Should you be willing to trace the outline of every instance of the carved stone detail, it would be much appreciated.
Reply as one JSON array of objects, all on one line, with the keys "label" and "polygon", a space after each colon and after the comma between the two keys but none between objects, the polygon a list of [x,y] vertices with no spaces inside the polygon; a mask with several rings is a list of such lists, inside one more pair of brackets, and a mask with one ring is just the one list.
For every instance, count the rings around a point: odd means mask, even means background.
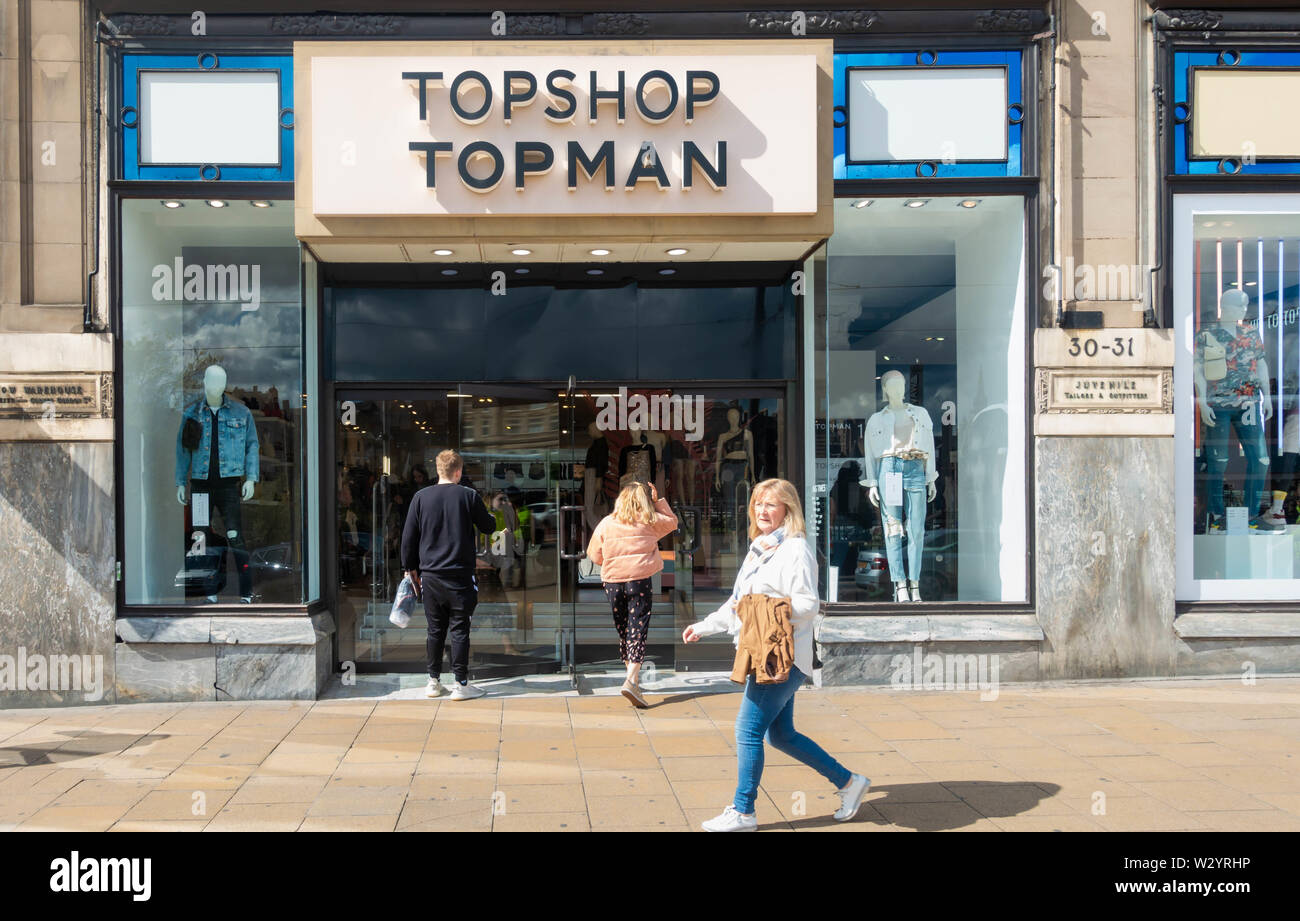
[{"label": "carved stone detail", "polygon": [[564,17],[548,15],[521,15],[507,17],[507,36],[544,35],[557,35],[564,34]]},{"label": "carved stone detail", "polygon": [[403,17],[387,15],[283,15],[271,17],[270,26],[271,33],[297,35],[393,35],[402,32],[406,22]]},{"label": "carved stone detail", "polygon": [[1168,10],[1164,12],[1168,19],[1168,27],[1172,29],[1183,29],[1197,31],[1208,31],[1218,29],[1222,22],[1222,14],[1216,12],[1203,10]]},{"label": "carved stone detail", "polygon": [[172,33],[172,20],[165,16],[132,14],[128,14],[118,17],[111,18],[110,22],[120,35],[138,36],[153,35],[166,35]]},{"label": "carved stone detail", "polygon": [[622,35],[643,34],[649,29],[649,20],[646,16],[634,13],[598,13],[594,15],[593,30],[594,34],[611,35]]},{"label": "carved stone detail", "polygon": [[[880,19],[875,12],[864,10],[848,10],[844,11],[805,11],[804,23],[808,33],[838,33],[867,31]],[[794,11],[756,11],[745,13],[746,23],[750,30],[771,33],[791,33],[796,22]]]},{"label": "carved stone detail", "polygon": [[1027,32],[1033,28],[1033,21],[1027,11],[1013,10],[990,10],[978,16],[976,22],[979,30],[985,32]]}]

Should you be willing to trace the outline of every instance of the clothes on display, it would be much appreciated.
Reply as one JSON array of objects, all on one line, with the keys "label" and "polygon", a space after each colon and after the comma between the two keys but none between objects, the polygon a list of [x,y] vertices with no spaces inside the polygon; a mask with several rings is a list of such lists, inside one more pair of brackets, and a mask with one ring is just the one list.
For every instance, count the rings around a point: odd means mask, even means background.
[{"label": "clothes on display", "polygon": [[1204,444],[1207,468],[1205,476],[1207,495],[1207,509],[1214,524],[1225,515],[1224,488],[1224,476],[1232,451],[1232,436],[1234,432],[1245,456],[1246,470],[1243,501],[1251,518],[1258,514],[1267,468],[1267,446],[1257,407],[1249,406],[1235,408],[1223,406],[1213,407],[1217,423],[1204,429]]},{"label": "clothes on display", "polygon": [[620,452],[618,470],[620,482],[625,475],[631,475],[633,479],[645,483],[654,483],[658,472],[658,460],[657,453],[653,445],[646,443],[625,446]]},{"label": "clothes on display", "polygon": [[728,530],[740,528],[741,515],[747,515],[748,495],[748,484],[745,478],[745,474],[748,467],[748,460],[725,460],[721,462],[719,476],[722,492],[722,508],[724,519],[724,527]]},{"label": "clothes on display", "polygon": [[[208,534],[224,533],[227,544],[233,554],[238,575],[240,597],[246,600],[252,596],[252,577],[242,523],[241,498],[242,478],[238,476],[209,479],[195,479],[191,481],[191,496],[207,494],[209,506],[209,521],[213,522],[213,513],[220,515],[222,531],[218,531],[210,525],[204,529]],[[225,554],[223,550],[221,568],[225,569]],[[215,545],[210,538],[206,544],[210,549]]]},{"label": "clothes on display", "polygon": [[[1206,384],[1205,400],[1213,408],[1238,406],[1256,396],[1259,391],[1258,379],[1265,356],[1264,345],[1258,333],[1252,328],[1239,325],[1235,331],[1216,325],[1205,330],[1198,339],[1198,354],[1205,372]],[[1214,366],[1222,362],[1222,377],[1213,378]],[[1222,352],[1217,361],[1214,354],[1218,351]]]},{"label": "clothes on display", "polygon": [[[199,398],[185,409],[177,436],[175,474],[175,485],[182,486],[190,479],[205,480],[210,477],[213,456],[219,457],[215,477],[232,477],[256,482],[259,478],[259,448],[257,430],[252,414],[243,404],[223,394],[218,409],[212,410],[205,397]],[[199,426],[198,444],[193,443],[194,423]],[[217,433],[214,444],[213,431]]]},{"label": "clothes on display", "polygon": [[603,435],[594,439],[586,451],[585,465],[588,470],[595,470],[600,480],[604,480],[608,472],[609,464],[609,448],[607,439]]},{"label": "clothes on display", "polygon": [[902,404],[911,427],[910,436],[906,444],[899,444],[896,438],[895,413],[888,409],[877,412],[868,419],[866,436],[869,464],[860,485],[868,488],[878,485],[879,478],[877,474],[881,458],[887,455],[905,456],[909,453],[925,459],[925,483],[934,483],[938,477],[936,466],[932,423],[929,414],[924,408],[910,404]]},{"label": "clothes on display", "polygon": [[[887,475],[896,474],[902,478],[903,503],[890,504],[888,495],[882,498],[881,506],[886,554],[892,581],[896,583],[906,580],[919,582],[922,560],[926,510],[926,472],[924,459],[887,456],[882,458],[879,472],[882,479]],[[904,568],[903,538],[906,538],[906,568]]]}]

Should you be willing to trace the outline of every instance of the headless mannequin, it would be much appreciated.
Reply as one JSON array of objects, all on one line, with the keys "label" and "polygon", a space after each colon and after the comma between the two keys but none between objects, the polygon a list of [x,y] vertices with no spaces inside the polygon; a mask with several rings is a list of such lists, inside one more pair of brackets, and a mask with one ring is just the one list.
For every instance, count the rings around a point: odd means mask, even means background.
[{"label": "headless mannequin", "polygon": [[[1211,437],[1228,438],[1226,445],[1232,445],[1232,418],[1221,418],[1209,402],[1210,384],[1205,375],[1204,354],[1199,343],[1194,349],[1194,382],[1200,419],[1205,426],[1207,451]],[[1255,371],[1244,375],[1244,380],[1254,384],[1256,393],[1252,396],[1239,398],[1242,407],[1257,407],[1260,417],[1259,426],[1273,417],[1269,366],[1262,353],[1256,359]],[[1249,304],[1249,297],[1243,290],[1233,287],[1223,292],[1220,299],[1217,327],[1235,339],[1244,334],[1241,324]],[[1267,479],[1269,460],[1265,443],[1259,462],[1263,467],[1263,477]],[[1253,521],[1259,513],[1259,508],[1250,508],[1248,513]],[[1220,344],[1221,340],[1214,338],[1212,343]],[[1280,510],[1280,500],[1274,503]],[[1233,358],[1230,352],[1225,358]],[[1250,446],[1242,445],[1243,451]],[[1222,425],[1227,431],[1220,431]],[[1222,487],[1221,477],[1218,489]]]},{"label": "headless mannequin", "polygon": [[[588,464],[584,471],[584,520],[589,530],[593,530],[608,511],[608,502],[602,502],[598,507],[597,500],[604,490],[603,471],[595,466]],[[593,422],[588,425],[587,430],[593,446],[605,445],[604,435],[597,423]],[[603,450],[608,451],[607,445]]]},{"label": "headless mannequin", "polygon": [[[206,402],[210,410],[215,412],[221,406],[227,382],[227,375],[223,368],[213,364],[205,370],[204,377],[204,386]],[[242,483],[241,498],[245,501],[251,500],[254,494],[254,480],[248,478]],[[182,506],[187,504],[187,487],[183,484],[177,487],[177,500]],[[217,471],[209,471],[209,476],[213,477],[217,476]],[[216,437],[215,429],[212,437]]]},{"label": "headless mannequin", "polygon": [[[912,438],[915,424],[903,399],[906,381],[902,374],[896,371],[889,371],[882,376],[881,387],[887,405],[881,410],[892,418],[894,440],[899,444],[908,445]],[[920,600],[918,579],[910,579],[907,584],[901,581],[895,581],[895,600]],[[868,499],[874,507],[880,508],[880,497],[878,485],[868,487]],[[936,484],[932,482],[927,484],[926,502],[933,502],[937,494]],[[907,593],[910,586],[910,599]],[[920,573],[911,573],[916,577]]]}]

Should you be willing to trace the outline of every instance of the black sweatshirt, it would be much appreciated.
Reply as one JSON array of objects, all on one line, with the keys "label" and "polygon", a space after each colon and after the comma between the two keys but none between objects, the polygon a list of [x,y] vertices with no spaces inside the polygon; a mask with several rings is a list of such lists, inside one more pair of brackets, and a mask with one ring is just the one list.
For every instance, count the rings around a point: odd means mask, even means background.
[{"label": "black sweatshirt", "polygon": [[495,520],[474,490],[458,484],[448,483],[424,487],[415,493],[406,517],[401,544],[401,560],[404,571],[416,570],[444,577],[467,579],[473,576],[476,560],[474,526],[487,535],[496,529]]}]

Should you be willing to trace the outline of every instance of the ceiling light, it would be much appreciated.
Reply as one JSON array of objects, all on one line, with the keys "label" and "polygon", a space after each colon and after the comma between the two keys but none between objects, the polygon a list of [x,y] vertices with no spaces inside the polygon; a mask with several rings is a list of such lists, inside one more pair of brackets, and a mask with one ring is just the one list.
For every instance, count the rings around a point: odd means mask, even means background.
[{"label": "ceiling light", "polygon": [[672,268],[663,268],[658,270],[658,274],[665,276],[675,274],[676,270]]},{"label": "ceiling light", "polygon": [[890,356],[886,355],[884,355],[884,360],[888,361],[890,360]]},{"label": "ceiling light", "polygon": [[937,337],[937,341],[944,341],[944,337]]},{"label": "ceiling light", "polygon": [[1202,223],[1202,227],[1212,227],[1216,226],[1216,221],[1206,221]]},{"label": "ceiling light", "polygon": [[516,248],[511,250],[511,254],[518,256],[524,256],[531,255],[531,250],[524,248]]},{"label": "ceiling light", "polygon": [[223,208],[227,206],[227,202],[222,200],[207,200],[206,204],[214,208]]},{"label": "ceiling light", "polygon": [[437,256],[449,256],[453,255],[454,251],[449,249],[435,249],[431,252]]},{"label": "ceiling light", "polygon": [[176,200],[165,200],[160,203],[165,207],[171,209],[176,209],[184,206],[183,202]]},{"label": "ceiling light", "polygon": [[515,274],[529,274],[529,269],[524,267],[519,267],[514,270]]},{"label": "ceiling light", "polygon": [[445,269],[441,270],[441,274],[445,276],[454,276],[458,274],[458,271],[454,269]]},{"label": "ceiling light", "polygon": [[606,256],[610,254],[610,250],[606,249],[590,249],[590,255],[595,256]]},{"label": "ceiling light", "polygon": [[586,270],[586,274],[591,275],[600,275],[604,274],[604,270],[594,268]]},{"label": "ceiling light", "polygon": [[966,199],[958,202],[958,206],[966,209],[973,209],[979,204],[979,200],[973,199]]},{"label": "ceiling light", "polygon": [[904,203],[907,208],[918,208],[923,206],[928,203],[928,199],[910,199]]},{"label": "ceiling light", "polygon": [[852,207],[860,209],[862,208],[869,207],[873,203],[873,199],[860,199],[852,202]]},{"label": "ceiling light", "polygon": [[265,200],[254,200],[249,203],[256,208],[268,208],[272,207],[272,202]]},{"label": "ceiling light", "polygon": [[1252,281],[1248,281],[1244,283],[1247,286],[1256,286],[1258,282]]},{"label": "ceiling light", "polygon": [[689,251],[687,248],[675,248],[669,249],[665,252],[671,256],[679,256],[687,254]]}]

